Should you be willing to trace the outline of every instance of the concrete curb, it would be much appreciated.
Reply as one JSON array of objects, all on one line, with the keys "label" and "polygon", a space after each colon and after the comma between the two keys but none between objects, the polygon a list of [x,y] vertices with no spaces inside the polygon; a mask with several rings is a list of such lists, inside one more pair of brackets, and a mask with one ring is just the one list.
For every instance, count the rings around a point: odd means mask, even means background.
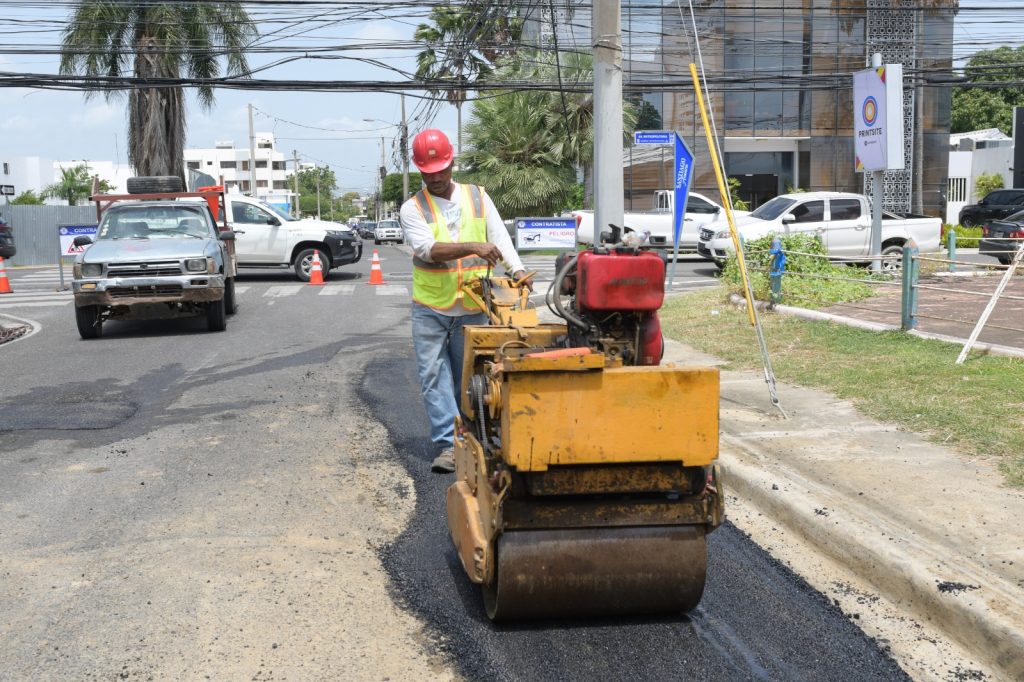
[{"label": "concrete curb", "polygon": [[[777,465],[777,456],[731,439],[723,434],[731,447],[746,451],[754,457],[773,464],[771,472],[745,463],[729,453],[720,455],[725,475],[723,482],[726,491],[732,490],[777,522],[783,524],[831,558],[848,567],[869,581],[890,600],[913,611],[917,616],[936,625],[956,641],[1009,679],[1024,679],[1024,634],[1015,620],[1007,614],[997,612],[996,608],[1006,608],[1007,600],[1018,590],[1001,579],[979,570],[970,577],[980,586],[978,590],[962,594],[949,594],[938,591],[934,575],[921,569],[922,565],[884,542],[885,530],[850,512],[856,503],[842,509],[845,515],[821,516],[815,509],[835,503],[812,498],[815,483]],[[940,548],[922,547],[926,560],[945,560],[945,554]],[[884,518],[885,510],[874,510],[874,515]],[[783,487],[800,489],[781,492]]]}]

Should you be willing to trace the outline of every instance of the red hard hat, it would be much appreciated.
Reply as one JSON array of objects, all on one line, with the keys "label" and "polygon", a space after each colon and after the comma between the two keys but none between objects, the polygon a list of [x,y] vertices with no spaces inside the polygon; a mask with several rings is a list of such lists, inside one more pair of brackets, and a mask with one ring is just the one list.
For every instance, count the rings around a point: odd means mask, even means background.
[{"label": "red hard hat", "polygon": [[419,133],[412,142],[413,160],[418,169],[424,173],[434,173],[444,170],[453,162],[453,149],[448,137],[439,129],[428,129]]}]

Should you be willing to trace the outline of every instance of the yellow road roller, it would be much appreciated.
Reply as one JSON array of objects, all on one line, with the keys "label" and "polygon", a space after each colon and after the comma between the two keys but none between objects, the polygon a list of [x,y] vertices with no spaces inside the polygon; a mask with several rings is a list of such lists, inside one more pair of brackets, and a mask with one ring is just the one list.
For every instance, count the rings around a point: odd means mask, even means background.
[{"label": "yellow road roller", "polygon": [[718,455],[719,374],[715,367],[661,365],[663,342],[657,314],[664,299],[665,262],[660,255],[619,244],[561,257],[546,301],[561,323],[541,323],[524,284],[496,276],[473,281],[464,291],[488,313],[489,325],[466,327],[461,410],[455,437],[456,480],[447,491],[447,515],[451,537],[469,579],[481,585],[486,612],[492,620],[682,613],[693,609],[701,600],[706,574],[706,536],[722,522],[724,514]]}]

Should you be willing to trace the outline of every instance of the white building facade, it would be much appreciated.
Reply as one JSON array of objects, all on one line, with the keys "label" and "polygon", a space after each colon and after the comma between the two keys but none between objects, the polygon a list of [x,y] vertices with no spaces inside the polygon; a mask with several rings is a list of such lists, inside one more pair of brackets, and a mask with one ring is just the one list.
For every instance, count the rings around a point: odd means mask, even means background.
[{"label": "white building facade", "polygon": [[[218,141],[213,148],[188,149],[184,151],[185,171],[195,171],[211,176],[216,181],[223,181],[226,191],[248,194],[271,204],[288,208],[294,196],[286,169],[286,160],[284,154],[277,150],[274,136],[270,133],[255,133],[255,158],[251,160],[249,146],[236,147],[233,141]],[[252,185],[253,169],[255,173],[255,189]]]},{"label": "white building facade", "polygon": [[995,128],[950,135],[950,146],[948,174],[948,185],[945,220],[948,224],[956,224],[961,209],[967,205],[976,203],[981,198],[976,191],[976,180],[983,174],[996,174],[1003,177],[1003,187],[1013,187],[1013,174],[1012,170],[1014,145],[1014,140]]}]

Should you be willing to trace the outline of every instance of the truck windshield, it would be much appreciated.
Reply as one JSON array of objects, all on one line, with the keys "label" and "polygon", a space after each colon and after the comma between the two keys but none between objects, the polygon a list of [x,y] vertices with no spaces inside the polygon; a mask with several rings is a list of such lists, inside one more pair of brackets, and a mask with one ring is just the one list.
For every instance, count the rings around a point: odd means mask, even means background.
[{"label": "truck windshield", "polygon": [[783,197],[776,197],[759,207],[750,214],[752,217],[764,220],[775,220],[793,206],[796,200]]},{"label": "truck windshield", "polygon": [[290,221],[294,220],[293,218],[281,209],[275,206],[262,201],[259,201],[260,206],[274,214],[283,221]]},{"label": "truck windshield", "polygon": [[129,206],[112,208],[105,213],[97,233],[96,240],[133,239],[148,239],[152,238],[169,239],[214,238],[215,234],[201,207],[167,203],[167,206]]}]

